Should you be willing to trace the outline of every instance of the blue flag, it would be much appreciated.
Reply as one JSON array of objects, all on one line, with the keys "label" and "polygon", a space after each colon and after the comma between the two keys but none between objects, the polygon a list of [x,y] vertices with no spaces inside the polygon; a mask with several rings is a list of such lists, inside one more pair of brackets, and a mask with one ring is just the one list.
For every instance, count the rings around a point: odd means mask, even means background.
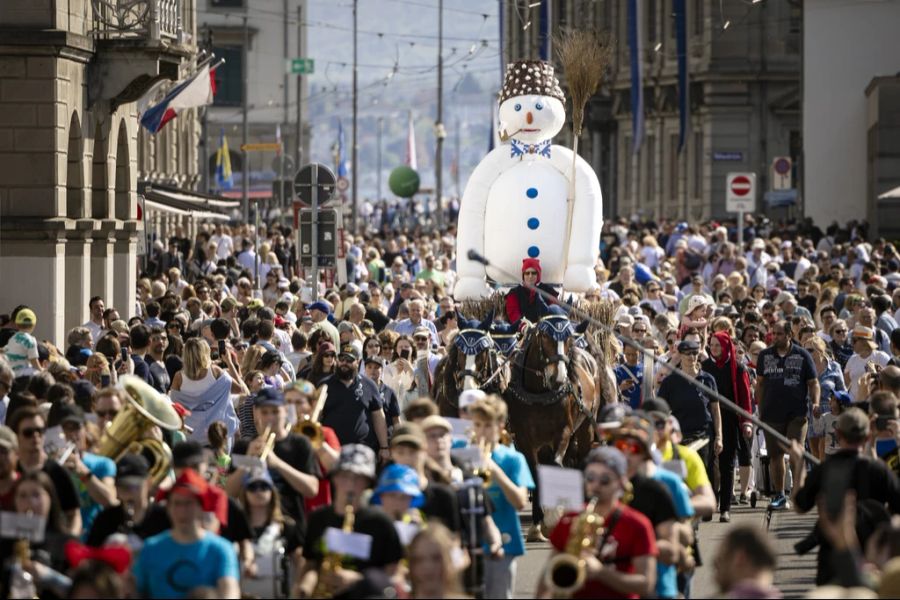
[{"label": "blue flag", "polygon": [[340,178],[344,178],[348,175],[344,138],[344,132],[340,118],[339,120],[338,145],[338,155],[337,176]]}]

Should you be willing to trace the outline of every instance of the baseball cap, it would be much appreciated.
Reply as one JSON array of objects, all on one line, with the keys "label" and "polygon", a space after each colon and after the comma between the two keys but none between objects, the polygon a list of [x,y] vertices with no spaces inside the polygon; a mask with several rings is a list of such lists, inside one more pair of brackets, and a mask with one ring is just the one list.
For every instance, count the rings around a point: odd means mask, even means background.
[{"label": "baseball cap", "polygon": [[269,485],[270,488],[274,489],[275,487],[274,482],[267,468],[254,468],[245,475],[243,479],[243,483],[244,487],[256,482],[263,482]]},{"label": "baseball cap", "polygon": [[855,325],[852,331],[852,339],[864,339],[870,341],[874,341],[874,333],[873,329],[862,325]]},{"label": "baseball cap", "polygon": [[842,390],[836,390],[833,392],[833,396],[838,402],[842,407],[850,407],[853,403],[853,399],[851,395],[847,392]]},{"label": "baseball cap", "polygon": [[329,306],[325,302],[320,300],[313,303],[306,308],[311,312],[314,310],[318,310],[326,314],[330,314],[331,311]]},{"label": "baseball cap", "polygon": [[458,400],[458,404],[460,412],[477,402],[486,398],[487,394],[481,390],[475,389],[471,389],[467,390],[463,390],[460,394]]},{"label": "baseball cap", "polygon": [[624,313],[616,320],[616,325],[623,326],[630,326],[634,325],[634,318],[630,314]]},{"label": "baseball cap", "polygon": [[641,410],[653,416],[662,418],[664,419],[671,415],[671,408],[665,400],[658,398],[649,398],[644,400],[641,406]]},{"label": "baseball cap", "polygon": [[603,430],[615,429],[620,427],[625,418],[632,413],[630,406],[624,403],[614,403],[608,404],[601,409],[598,416],[598,429]]},{"label": "baseball cap", "polygon": [[23,308],[17,313],[15,321],[16,325],[23,326],[30,326],[36,324],[36,315],[32,310],[27,308]]},{"label": "baseball cap", "polygon": [[342,446],[339,458],[333,467],[330,473],[332,475],[342,472],[347,472],[359,475],[367,478],[371,481],[375,481],[375,452],[369,447],[362,444],[350,444]]},{"label": "baseball cap", "polygon": [[263,388],[255,395],[253,402],[253,407],[272,406],[283,406],[285,402],[283,394],[275,388]]},{"label": "baseball cap", "polygon": [[439,428],[444,430],[447,432],[452,432],[452,427],[449,421],[445,418],[439,415],[430,415],[421,421],[420,426],[422,430],[426,432],[430,429]]},{"label": "baseball cap", "polygon": [[649,415],[638,413],[634,413],[624,419],[620,428],[616,429],[613,433],[614,437],[622,437],[627,436],[635,439],[643,445],[648,454],[653,450],[655,443],[655,430],[653,424],[646,417]]},{"label": "baseball cap", "polygon": [[18,441],[15,432],[10,428],[4,425],[0,425],[0,447],[3,447],[9,450],[18,450]]},{"label": "baseball cap", "polygon": [[692,340],[682,340],[678,345],[677,349],[679,353],[682,353],[698,351],[700,350],[700,346],[699,342]]},{"label": "baseball cap", "polygon": [[259,309],[265,306],[263,300],[255,298],[248,303],[247,308],[250,310]]},{"label": "baseball cap", "polygon": [[172,464],[173,468],[190,468],[205,462],[206,458],[205,451],[200,442],[195,440],[186,440],[175,444],[172,448]]},{"label": "baseball cap", "polygon": [[359,360],[361,358],[360,353],[356,346],[352,344],[346,344],[341,347],[339,357],[345,357],[343,356],[351,357],[355,360]]},{"label": "baseball cap", "polygon": [[399,464],[391,464],[385,468],[380,477],[371,499],[371,503],[375,505],[381,505],[381,494],[392,492],[398,492],[412,497],[411,508],[417,508],[423,505],[425,499],[420,487],[418,474],[410,466]]},{"label": "baseball cap", "polygon": [[591,450],[586,457],[584,462],[585,466],[592,464],[603,464],[611,470],[615,472],[619,477],[625,476],[627,469],[627,461],[623,453],[619,450],[613,447],[607,446],[601,446]]},{"label": "baseball cap", "polygon": [[422,429],[419,425],[410,422],[402,424],[394,429],[390,442],[391,447],[401,444],[406,444],[421,449],[425,447],[425,436]]},{"label": "baseball cap", "polygon": [[868,435],[869,431],[869,421],[865,413],[859,408],[852,407],[843,411],[837,420],[836,426],[836,430],[844,436],[856,440],[861,439]]},{"label": "baseball cap", "polygon": [[63,424],[67,422],[73,422],[84,426],[86,420],[84,413],[80,406],[73,404],[62,404],[59,410],[58,423]]},{"label": "baseball cap", "polygon": [[366,358],[364,362],[367,365],[373,363],[383,367],[385,366],[385,361],[379,355],[373,355]]},{"label": "baseball cap", "polygon": [[141,483],[149,477],[149,463],[145,457],[139,454],[129,452],[123,455],[116,464],[115,484],[120,485],[137,484]]}]

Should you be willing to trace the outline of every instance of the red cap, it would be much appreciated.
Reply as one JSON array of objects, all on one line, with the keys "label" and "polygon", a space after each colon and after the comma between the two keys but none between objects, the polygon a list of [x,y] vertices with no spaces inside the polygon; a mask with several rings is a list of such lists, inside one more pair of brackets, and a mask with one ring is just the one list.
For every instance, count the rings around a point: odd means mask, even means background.
[{"label": "red cap", "polygon": [[541,279],[542,270],[541,265],[539,259],[535,258],[527,258],[523,259],[522,266],[522,272],[530,268],[536,270],[538,275],[537,280],[539,283]]},{"label": "red cap", "polygon": [[213,512],[223,527],[227,524],[227,513],[228,509],[227,496],[224,491],[214,485],[210,485],[199,473],[187,467],[176,480],[170,489],[160,491],[157,495],[158,500],[166,499],[173,493],[180,493],[194,496],[201,504],[204,512]]}]

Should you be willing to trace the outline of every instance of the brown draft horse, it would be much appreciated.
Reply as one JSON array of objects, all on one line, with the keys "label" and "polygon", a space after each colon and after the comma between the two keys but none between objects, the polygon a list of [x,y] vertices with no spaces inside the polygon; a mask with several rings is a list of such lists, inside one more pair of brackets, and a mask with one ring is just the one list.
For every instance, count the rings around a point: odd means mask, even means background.
[{"label": "brown draft horse", "polygon": [[543,317],[539,323],[528,330],[523,346],[513,355],[511,376],[509,386],[503,396],[508,405],[509,426],[514,438],[516,448],[525,455],[536,484],[532,505],[533,524],[538,526],[543,520],[537,471],[537,464],[553,464],[576,468],[591,449],[595,432],[592,426],[599,409],[603,376],[597,361],[589,352],[577,347],[576,337],[584,332],[588,323],[584,322],[575,328],[565,315],[554,314]]},{"label": "brown draft horse", "polygon": [[481,389],[487,393],[502,394],[506,389],[509,379],[509,367],[505,365],[506,359],[501,357],[488,331],[492,317],[492,312],[485,320],[478,324],[474,321],[463,323],[464,327],[455,336],[446,356],[439,362],[435,370],[434,383],[431,392],[442,416],[459,417],[459,413],[457,400],[461,391],[468,389]]}]

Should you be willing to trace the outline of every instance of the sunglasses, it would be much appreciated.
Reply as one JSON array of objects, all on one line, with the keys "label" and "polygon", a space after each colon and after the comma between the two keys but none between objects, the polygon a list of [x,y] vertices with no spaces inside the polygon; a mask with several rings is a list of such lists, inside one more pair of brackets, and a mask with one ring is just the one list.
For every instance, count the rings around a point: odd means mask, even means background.
[{"label": "sunglasses", "polygon": [[258,493],[271,490],[271,487],[267,483],[263,482],[254,482],[249,484],[246,488],[248,492],[254,493]]},{"label": "sunglasses", "polygon": [[324,355],[323,353],[323,358],[336,358],[336,354],[334,353],[325,353]]},{"label": "sunglasses", "polygon": [[30,428],[26,428],[21,431],[21,435],[26,438],[30,438],[37,434],[42,437],[45,435],[46,429],[45,427],[32,427]]},{"label": "sunglasses", "polygon": [[584,477],[585,482],[590,483],[597,483],[602,486],[607,486],[615,480],[613,478],[607,475],[603,475],[585,474]]},{"label": "sunglasses", "polygon": [[687,352],[684,352],[680,353],[682,356],[695,357],[699,356],[699,352],[695,351],[691,351]]},{"label": "sunglasses", "polygon": [[665,429],[666,425],[666,420],[659,419],[661,420],[654,420],[654,426],[657,430],[661,431]]},{"label": "sunglasses", "polygon": [[620,451],[627,454],[639,454],[643,452],[643,448],[637,441],[622,438],[615,440],[614,445]]},{"label": "sunglasses", "polygon": [[356,357],[345,355],[343,355],[338,358],[339,363],[352,363],[356,361]]},{"label": "sunglasses", "polygon": [[846,329],[836,329],[835,328],[834,333],[841,334],[845,334],[849,331]]},{"label": "sunglasses", "polygon": [[108,419],[113,419],[119,414],[119,410],[109,410],[105,411],[95,411],[95,413],[99,418]]},{"label": "sunglasses", "polygon": [[429,337],[425,336],[417,336],[413,339],[417,342],[427,342],[429,341]]},{"label": "sunglasses", "polygon": [[647,333],[647,329],[643,328],[634,328],[632,329],[633,333]]},{"label": "sunglasses", "polygon": [[522,273],[525,275],[537,275],[537,271],[531,270],[527,270]]}]

